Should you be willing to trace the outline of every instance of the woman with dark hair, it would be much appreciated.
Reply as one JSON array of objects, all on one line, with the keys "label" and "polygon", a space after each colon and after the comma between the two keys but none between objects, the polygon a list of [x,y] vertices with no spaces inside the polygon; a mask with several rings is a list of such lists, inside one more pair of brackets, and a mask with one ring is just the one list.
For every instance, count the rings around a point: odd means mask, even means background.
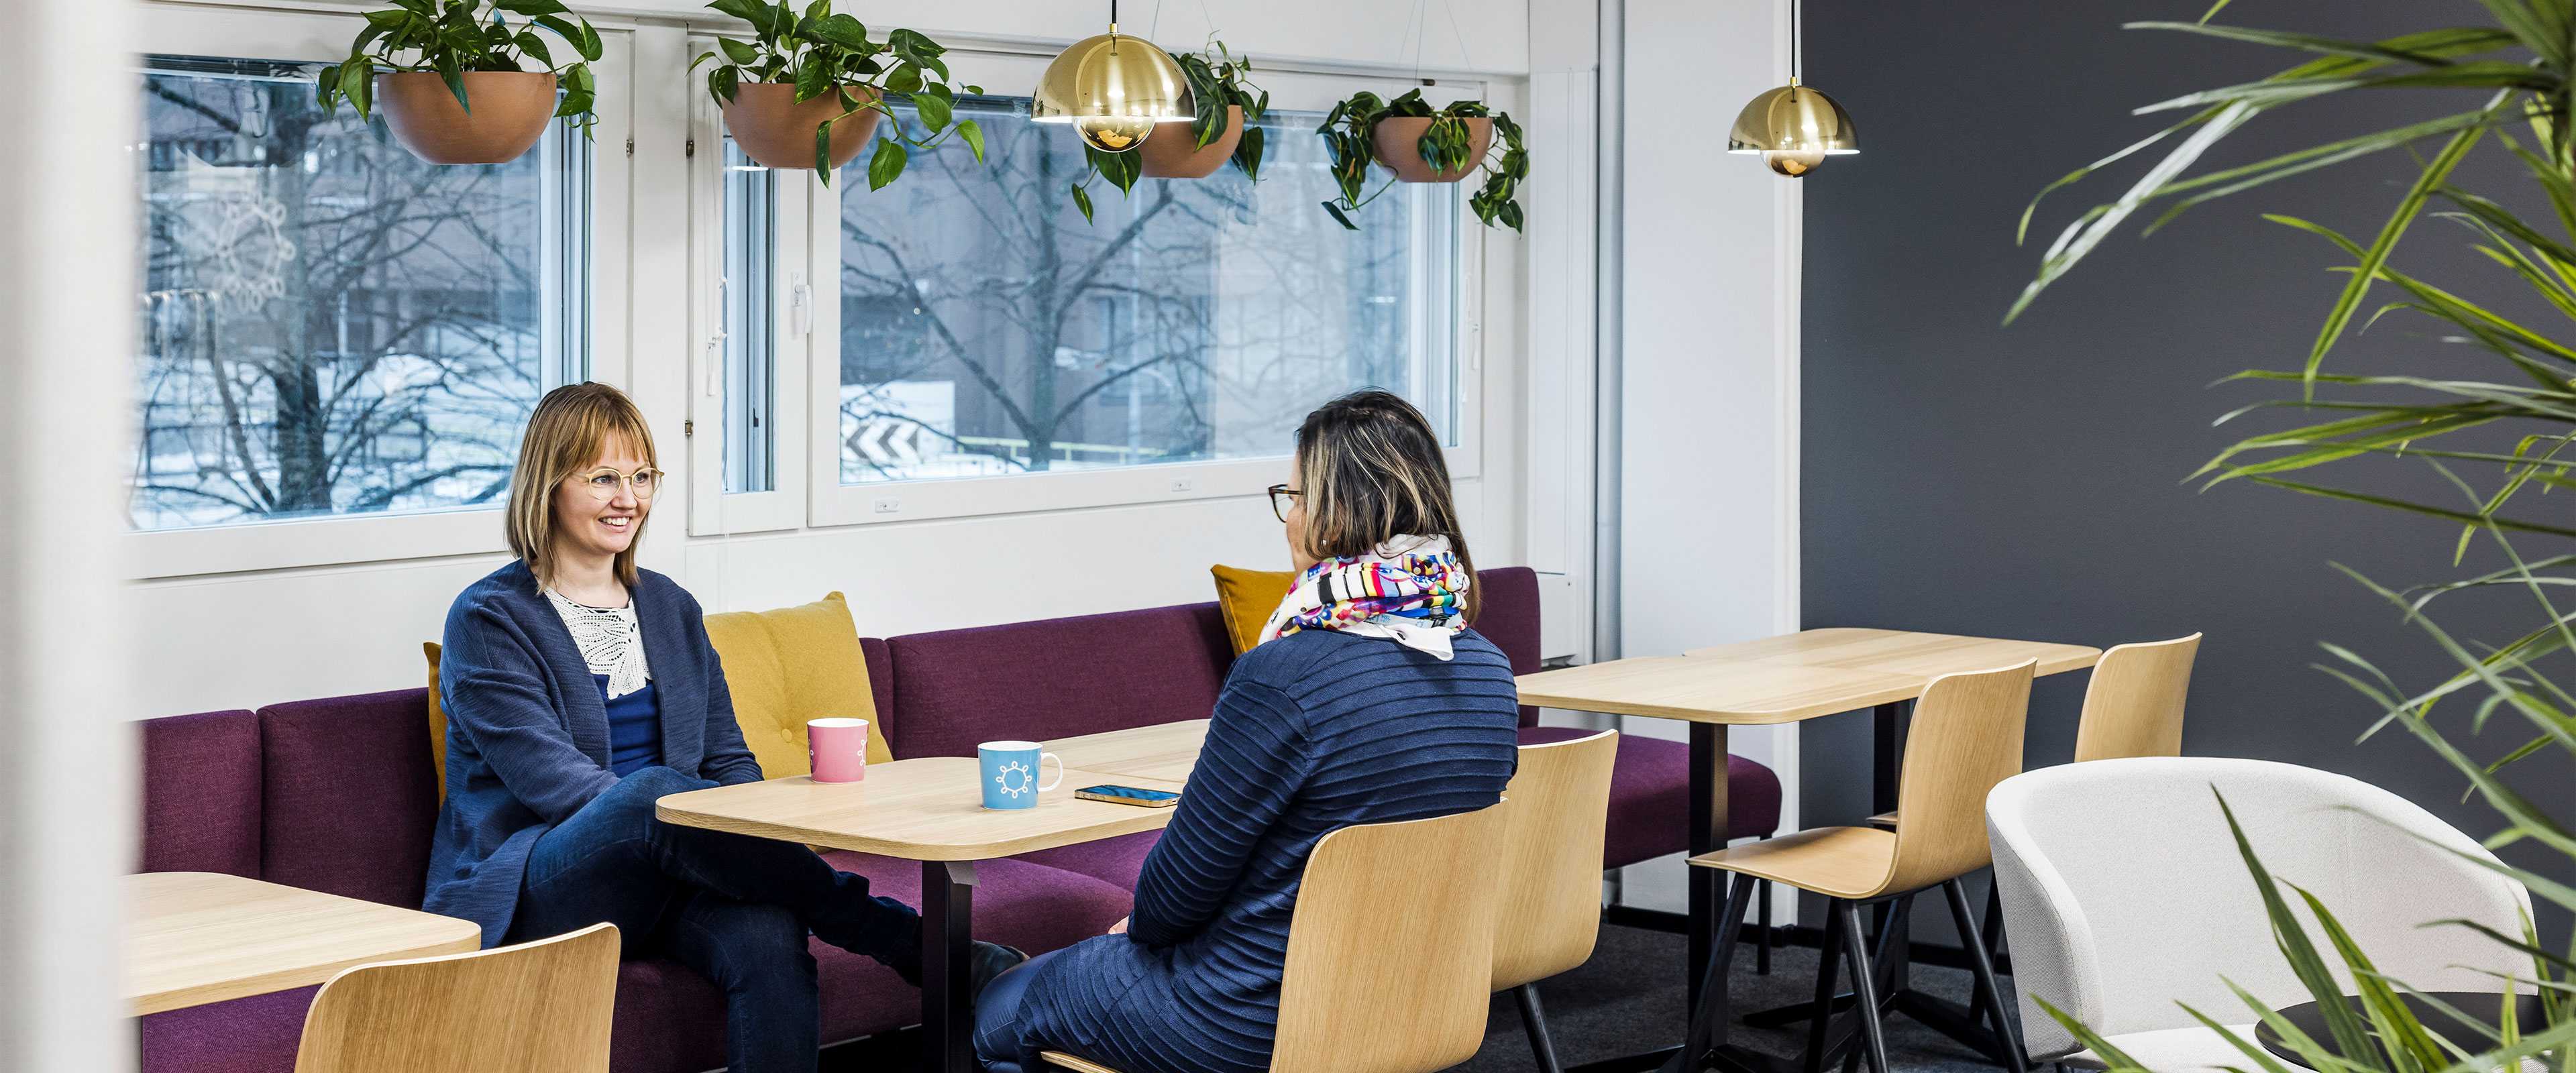
[{"label": "woman with dark hair", "polygon": [[987,1071],[1040,1073],[1040,1051],[1061,1049],[1129,1073],[1252,1073],[1269,1068],[1291,917],[1305,860],[1321,837],[1344,826],[1444,816],[1494,805],[1516,768],[1518,700],[1508,659],[1468,626],[1477,607],[1472,568],[1438,437],[1417,409],[1392,394],[1367,390],[1337,399],[1310,414],[1298,430],[1291,484],[1273,487],[1271,500],[1299,575],[1257,646],[1236,660],[1214,710],[1203,749],[1175,815],[1139,875],[1133,917],[1111,933],[1038,958],[996,979],[977,1006],[976,1049]]},{"label": "woman with dark hair", "polygon": [[[726,996],[728,1067],[736,1073],[812,1073],[819,1058],[819,996],[807,934],[888,965],[918,984],[922,935],[919,915],[799,845],[661,823],[653,802],[669,794],[763,778],[736,722],[722,670],[693,597],[665,576],[635,567],[635,549],[663,480],[642,413],[615,387],[585,382],[549,391],[531,416],[512,481],[505,526],[516,560],[466,588],[447,616],[439,678],[447,724],[447,796],[434,829],[424,909],[478,922],[485,946],[540,938],[614,922],[626,954],[665,953],[707,978]],[[978,983],[1020,960],[1017,951],[978,942],[975,963]]]}]

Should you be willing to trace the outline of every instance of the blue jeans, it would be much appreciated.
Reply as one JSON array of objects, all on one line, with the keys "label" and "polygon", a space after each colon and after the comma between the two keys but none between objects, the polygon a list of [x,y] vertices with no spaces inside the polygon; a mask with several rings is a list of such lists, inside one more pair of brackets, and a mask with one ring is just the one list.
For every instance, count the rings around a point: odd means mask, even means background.
[{"label": "blue jeans", "polygon": [[529,858],[509,939],[514,942],[561,934],[606,921],[619,927],[626,957],[665,953],[715,984],[726,997],[728,1067],[735,1073],[811,1073],[817,1066],[820,1031],[816,965],[807,946],[807,933],[917,976],[921,935],[919,914],[896,900],[869,896],[866,878],[834,869],[810,850],[788,843],[663,823],[654,817],[654,801],[663,796],[717,785],[658,766],[636,770],[536,840]]},{"label": "blue jeans", "polygon": [[1023,1067],[1024,1059],[1031,1059],[1032,1044],[1020,1033],[1019,1012],[1025,993],[1039,971],[1056,953],[1051,952],[1038,955],[993,979],[978,998],[974,1010],[973,1050],[985,1073],[1024,1073],[1024,1068],[1033,1073],[1037,1067]]}]

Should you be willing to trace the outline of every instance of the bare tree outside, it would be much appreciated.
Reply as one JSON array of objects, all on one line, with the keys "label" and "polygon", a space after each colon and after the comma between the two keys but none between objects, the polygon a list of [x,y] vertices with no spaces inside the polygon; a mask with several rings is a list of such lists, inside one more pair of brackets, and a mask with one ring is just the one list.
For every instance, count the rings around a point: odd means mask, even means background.
[{"label": "bare tree outside", "polygon": [[1317,207],[1333,190],[1312,115],[1273,112],[1263,182],[1255,185],[1230,167],[1205,180],[1141,180],[1127,198],[1095,181],[1096,223],[1086,223],[1066,193],[1083,174],[1083,155],[1068,131],[1028,122],[1024,102],[991,98],[959,102],[987,131],[989,164],[978,166],[961,152],[934,154],[882,192],[855,181],[842,183],[841,481],[849,483],[1285,455],[1301,416],[1332,395],[1370,385],[1413,396],[1446,427],[1455,255],[1455,188],[1421,186],[1387,198],[1360,233],[1344,230]]},{"label": "bare tree outside", "polygon": [[141,149],[142,248],[140,434],[132,472],[132,524],[150,530],[356,513],[433,510],[491,504],[505,492],[520,429],[539,395],[564,375],[586,304],[544,237],[587,192],[564,180],[561,143],[504,166],[444,167],[423,164],[347,109],[328,116],[316,105],[304,65],[153,56],[144,75],[146,134]]}]

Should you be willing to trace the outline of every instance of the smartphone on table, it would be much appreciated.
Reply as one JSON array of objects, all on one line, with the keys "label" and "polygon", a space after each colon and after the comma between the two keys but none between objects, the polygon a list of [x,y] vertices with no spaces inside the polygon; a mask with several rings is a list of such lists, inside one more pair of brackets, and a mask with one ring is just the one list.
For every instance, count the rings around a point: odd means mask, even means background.
[{"label": "smartphone on table", "polygon": [[1075,791],[1076,798],[1154,808],[1167,808],[1176,806],[1181,796],[1176,792],[1104,784],[1080,788]]}]

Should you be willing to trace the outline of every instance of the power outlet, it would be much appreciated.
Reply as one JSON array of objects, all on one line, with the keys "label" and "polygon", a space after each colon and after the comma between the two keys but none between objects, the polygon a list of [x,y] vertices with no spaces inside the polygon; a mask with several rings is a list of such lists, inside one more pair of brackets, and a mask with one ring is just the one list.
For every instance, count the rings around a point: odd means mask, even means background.
[{"label": "power outlet", "polygon": [[883,497],[873,500],[872,507],[874,514],[896,514],[900,512],[900,499],[896,497]]}]

